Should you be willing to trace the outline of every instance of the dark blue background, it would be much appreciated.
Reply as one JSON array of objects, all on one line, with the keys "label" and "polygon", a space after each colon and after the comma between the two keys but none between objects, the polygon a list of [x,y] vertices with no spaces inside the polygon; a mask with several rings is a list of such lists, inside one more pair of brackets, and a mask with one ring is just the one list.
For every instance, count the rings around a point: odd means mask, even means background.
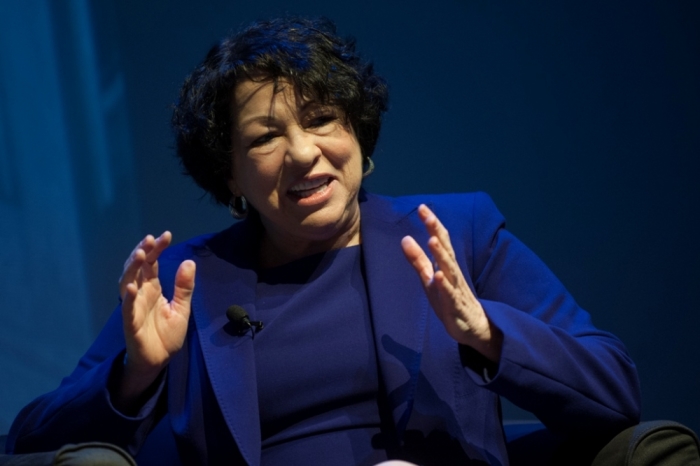
[{"label": "dark blue background", "polygon": [[4,273],[0,291],[7,300],[0,313],[0,430],[6,430],[19,407],[57,384],[96,333],[116,302],[116,282],[124,259],[143,234],[172,230],[177,241],[230,224],[227,210],[215,206],[185,177],[173,156],[168,110],[182,80],[219,37],[254,19],[290,12],[334,18],[342,35],[355,35],[358,47],[390,84],[391,105],[374,159],[378,168],[365,184],[372,191],[388,194],[484,190],[492,195],[514,233],[527,243],[555,272],[599,326],[621,336],[638,365],[643,387],[643,418],[672,418],[700,431],[700,343],[696,334],[700,324],[700,249],[698,242],[700,123],[700,7],[696,1],[478,1],[474,0],[318,2],[306,1],[150,1],[56,2],[32,0],[25,6],[0,6],[0,79],[0,239],[6,247],[0,258]]}]

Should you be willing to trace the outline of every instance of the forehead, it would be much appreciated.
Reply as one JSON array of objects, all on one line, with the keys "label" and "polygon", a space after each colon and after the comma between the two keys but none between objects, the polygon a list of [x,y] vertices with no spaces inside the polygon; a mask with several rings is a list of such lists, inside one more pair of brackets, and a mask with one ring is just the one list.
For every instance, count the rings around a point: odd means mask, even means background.
[{"label": "forehead", "polygon": [[312,101],[303,97],[289,82],[281,80],[275,82],[271,80],[259,81],[245,80],[238,83],[234,89],[232,107],[234,117],[239,121],[247,115],[252,114],[270,114],[274,113],[276,107],[282,105],[291,109],[300,109]]},{"label": "forehead", "polygon": [[269,79],[259,80],[254,78],[243,80],[236,84],[232,97],[231,115],[234,125],[240,125],[246,115],[254,114],[258,116],[264,114],[270,119],[280,112],[287,111],[299,117],[303,111],[318,109],[320,107],[333,109],[345,115],[344,109],[336,103],[326,101],[314,95],[306,93],[289,81],[283,78],[276,81]]}]

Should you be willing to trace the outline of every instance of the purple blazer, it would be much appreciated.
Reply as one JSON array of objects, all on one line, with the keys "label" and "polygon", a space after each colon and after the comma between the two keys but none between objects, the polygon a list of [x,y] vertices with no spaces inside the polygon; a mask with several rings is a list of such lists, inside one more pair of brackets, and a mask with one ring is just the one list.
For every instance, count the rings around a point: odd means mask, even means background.
[{"label": "purple blazer", "polygon": [[[639,421],[640,397],[636,370],[619,339],[594,327],[589,317],[542,262],[504,227],[504,220],[488,196],[482,193],[391,198],[361,193],[361,226],[362,250],[382,387],[399,443],[404,432],[438,426],[473,459],[492,464],[508,464],[499,410],[499,394],[534,414],[550,429],[564,434],[615,433]],[[253,220],[237,223],[221,233],[199,237],[165,250],[159,263],[165,296],[171,296],[174,273],[182,259],[193,259],[197,264],[196,284],[186,345],[171,361],[154,394],[135,418],[124,416],[112,407],[107,386],[120,369],[125,348],[119,308],[71,375],[56,390],[33,401],[16,418],[7,441],[8,452],[47,451],[66,444],[94,440],[114,443],[136,453],[157,421],[167,412],[183,464],[236,463],[254,465],[260,464],[261,444],[252,335],[236,336],[228,330],[225,310],[232,304],[242,305],[254,319],[256,275],[253,268],[258,231]],[[428,238],[415,209],[425,202],[449,230],[455,253],[468,282],[491,320],[504,334],[501,362],[486,382],[478,354],[453,342],[431,309],[417,275],[403,255],[399,240],[410,234],[423,246]]]}]

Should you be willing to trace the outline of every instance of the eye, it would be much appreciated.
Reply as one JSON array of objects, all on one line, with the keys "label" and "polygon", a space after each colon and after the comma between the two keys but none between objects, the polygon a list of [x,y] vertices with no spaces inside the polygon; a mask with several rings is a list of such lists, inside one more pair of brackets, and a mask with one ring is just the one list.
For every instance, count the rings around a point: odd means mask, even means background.
[{"label": "eye", "polygon": [[276,137],[276,134],[272,132],[269,132],[255,139],[250,143],[250,147],[256,147],[261,146],[269,142],[275,137]]},{"label": "eye", "polygon": [[304,118],[306,128],[321,128],[337,121],[339,117],[340,113],[339,109],[329,105],[325,106],[323,105],[311,104]]},{"label": "eye", "polygon": [[333,114],[324,114],[322,115],[314,116],[310,121],[308,126],[313,128],[316,127],[321,127],[326,125],[336,120],[337,117]]}]

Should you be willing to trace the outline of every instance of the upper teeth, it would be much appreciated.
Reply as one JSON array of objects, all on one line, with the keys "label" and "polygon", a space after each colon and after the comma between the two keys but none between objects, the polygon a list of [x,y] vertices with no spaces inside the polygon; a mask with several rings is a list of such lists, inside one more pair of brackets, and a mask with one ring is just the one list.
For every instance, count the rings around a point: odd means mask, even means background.
[{"label": "upper teeth", "polygon": [[329,179],[328,177],[321,177],[323,178],[318,178],[310,180],[303,181],[289,189],[293,192],[298,192],[302,191],[316,188],[321,186],[327,183]]}]

